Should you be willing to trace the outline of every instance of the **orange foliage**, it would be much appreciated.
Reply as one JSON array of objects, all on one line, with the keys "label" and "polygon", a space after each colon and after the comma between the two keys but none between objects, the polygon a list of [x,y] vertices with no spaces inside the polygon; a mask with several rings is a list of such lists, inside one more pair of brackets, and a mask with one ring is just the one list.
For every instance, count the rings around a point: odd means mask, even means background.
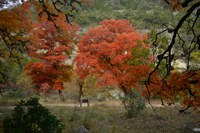
[{"label": "orange foliage", "polygon": [[0,24],[1,30],[4,30],[8,32],[13,32],[15,33],[21,31],[19,30],[23,30],[28,31],[26,30],[31,28],[30,18],[31,20],[31,14],[30,9],[29,11],[30,6],[28,2],[27,2],[22,5],[18,7],[16,7],[10,10],[5,10],[7,9],[0,11],[0,21],[1,19]]},{"label": "orange foliage", "polygon": [[[79,1],[74,1],[76,2],[70,4],[71,8],[66,9],[65,4],[69,3],[68,1],[60,1],[61,3],[48,0],[41,1],[35,0],[20,1],[23,3],[18,5],[11,8],[0,11],[0,43],[4,43],[2,44],[5,45],[3,51],[1,48],[1,56],[5,56],[2,58],[13,58],[17,57],[15,61],[20,62],[18,57],[17,56],[28,51],[28,54],[32,57],[36,58],[39,61],[32,63],[28,64],[26,68],[27,74],[31,75],[34,83],[44,90],[47,90],[47,88],[53,88],[58,90],[62,90],[63,88],[62,82],[66,80],[66,78],[70,78],[69,74],[70,75],[72,68],[71,66],[65,64],[65,61],[72,52],[73,49],[78,40],[77,39],[78,35],[76,33],[78,29],[78,25],[74,24],[70,24],[66,23],[66,18],[67,14],[72,12],[72,8],[80,8],[74,6],[80,6]],[[0,4],[1,8],[8,2],[2,1]],[[83,0],[80,2],[90,2],[90,0]],[[16,2],[16,0],[11,0],[12,2]],[[15,53],[19,51],[22,53]],[[7,51],[4,53],[5,48]]]},{"label": "orange foliage", "polygon": [[28,35],[32,27],[30,20],[30,10],[27,10],[27,6],[28,6],[25,2],[24,5],[19,6],[21,7],[16,7],[12,9],[8,10],[5,9],[0,11],[0,41],[1,45],[2,45],[0,49],[1,57],[5,58],[6,60],[10,60],[20,64],[20,59],[22,58],[21,53],[25,53],[26,49],[26,44],[30,43],[29,42],[29,38]]},{"label": "orange foliage", "polygon": [[[116,85],[121,88],[127,88],[123,91],[130,91],[133,87],[138,88],[141,80],[144,80],[147,76],[150,70],[149,64],[143,63],[137,65],[134,65],[130,63],[133,58],[134,60],[134,53],[131,53],[133,48],[139,48],[136,50],[148,49],[148,46],[144,42],[146,38],[138,33],[139,32],[134,31],[129,21],[125,20],[105,20],[101,22],[101,26],[91,29],[86,33],[80,41],[78,48],[78,54],[74,61],[76,64],[76,70],[80,77],[80,78],[84,78],[91,73],[99,77],[97,82],[101,85]],[[149,59],[140,57],[142,61],[143,60],[150,63]]]},{"label": "orange foliage", "polygon": [[182,9],[182,5],[180,4],[182,4],[180,0],[162,0],[165,2],[169,4],[172,11],[180,11]]},{"label": "orange foliage", "polygon": [[78,26],[74,24],[74,25],[71,26],[63,21],[60,20],[59,25],[59,29],[56,28],[52,22],[42,23],[34,23],[35,28],[34,28],[30,34],[30,36],[32,43],[28,48],[29,55],[36,58],[40,60],[39,62],[35,62],[31,63],[26,66],[27,74],[31,76],[34,84],[35,84],[45,91],[44,86],[50,86],[45,88],[47,89],[64,90],[63,83],[65,80],[69,80],[72,68],[73,67],[69,67],[69,65],[65,64],[65,60],[67,59],[67,55],[71,54],[73,49],[76,42],[77,35],[76,32],[78,30]]},{"label": "orange foliage", "polygon": [[196,71],[190,70],[182,72],[182,73],[176,70],[174,70],[168,78],[167,78],[165,82],[164,82],[158,77],[154,74],[151,79],[151,83],[152,84],[148,85],[148,90],[149,92],[145,91],[144,94],[146,96],[150,93],[150,95],[155,96],[160,96],[166,101],[170,104],[175,102],[177,101],[181,101],[182,105],[186,107],[191,106],[189,107],[194,107],[194,109],[196,109],[200,107],[200,71],[198,70]]},{"label": "orange foliage", "polygon": [[[172,95],[179,96],[182,100],[182,104],[185,106],[189,106],[196,108],[200,106],[200,71],[195,71],[189,70],[182,73],[175,71],[177,72],[172,73],[172,74],[169,78],[167,82],[169,89],[169,93],[171,92]],[[173,90],[173,94],[172,92]]]}]

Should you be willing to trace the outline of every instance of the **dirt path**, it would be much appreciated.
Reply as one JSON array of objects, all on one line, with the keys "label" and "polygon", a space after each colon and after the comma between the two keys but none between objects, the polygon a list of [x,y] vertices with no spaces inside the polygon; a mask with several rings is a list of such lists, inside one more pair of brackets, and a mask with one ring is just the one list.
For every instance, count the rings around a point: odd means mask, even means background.
[{"label": "dirt path", "polygon": [[[122,102],[118,100],[115,100],[113,101],[97,102],[92,102],[91,101],[90,106],[99,106],[103,105],[110,106],[123,106]],[[55,106],[62,107],[71,107],[80,106],[80,104],[78,103],[41,103],[45,106],[52,107],[57,107]],[[154,107],[166,107],[162,105],[160,101],[156,100],[154,100],[150,102],[152,103],[150,104]],[[87,104],[85,103],[83,103],[83,107],[87,106]],[[146,103],[147,107],[151,106],[150,105],[149,103]]]},{"label": "dirt path", "polygon": [[[49,107],[78,107],[81,105],[77,102],[78,103],[71,103],[73,102],[69,103],[59,102],[55,103],[51,102],[41,102],[42,105]],[[108,106],[123,106],[122,102],[119,100],[109,100],[111,101],[95,102],[90,102],[90,106],[103,106],[101,105]],[[152,106],[155,107],[166,107],[164,106],[163,106],[159,100],[152,100],[151,103]],[[0,109],[12,109],[16,106],[12,106],[8,105],[8,106],[5,105],[1,106],[0,104]],[[87,107],[87,104],[85,103],[83,103],[83,107]],[[148,103],[145,105],[148,107],[150,107],[150,104]]]}]

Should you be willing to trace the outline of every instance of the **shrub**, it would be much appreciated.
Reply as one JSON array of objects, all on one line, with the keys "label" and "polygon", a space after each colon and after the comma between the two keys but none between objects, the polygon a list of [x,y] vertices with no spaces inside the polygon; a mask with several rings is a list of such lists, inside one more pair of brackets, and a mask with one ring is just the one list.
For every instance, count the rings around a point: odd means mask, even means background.
[{"label": "shrub", "polygon": [[130,118],[139,114],[146,106],[145,101],[139,93],[134,89],[132,89],[130,93],[122,97],[121,98],[122,101],[127,112],[127,117]]},{"label": "shrub", "polygon": [[4,123],[3,121],[4,131],[6,133],[60,133],[63,127],[60,120],[55,116],[51,114],[49,110],[43,106],[37,101],[40,99],[36,98],[30,98],[29,100],[25,101],[26,100],[21,100],[17,105],[13,111],[12,114],[12,116],[10,117],[5,118]]}]

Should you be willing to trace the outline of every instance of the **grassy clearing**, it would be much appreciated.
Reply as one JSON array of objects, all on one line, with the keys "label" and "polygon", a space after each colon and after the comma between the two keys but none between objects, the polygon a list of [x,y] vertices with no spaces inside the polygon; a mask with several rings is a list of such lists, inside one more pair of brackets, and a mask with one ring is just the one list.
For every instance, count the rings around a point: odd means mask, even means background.
[{"label": "grassy clearing", "polygon": [[[53,114],[60,118],[65,126],[63,133],[73,133],[73,129],[83,125],[88,129],[89,129],[91,133],[165,133],[163,132],[170,133],[174,132],[179,133],[187,133],[191,131],[187,127],[200,127],[200,115],[194,112],[186,114],[182,114],[178,113],[178,106],[172,107],[157,107],[156,110],[159,115],[160,115],[161,119],[157,119],[157,118],[153,111],[150,107],[146,108],[141,114],[136,117],[129,119],[127,119],[125,115],[126,111],[124,110],[123,106],[111,105],[103,103],[101,104],[95,105],[91,107],[85,107],[81,108],[77,107],[61,106],[54,106],[48,107]],[[0,113],[4,113],[0,117],[0,123],[7,116],[11,114],[12,108],[0,107]],[[2,132],[1,128],[0,132]]]},{"label": "grassy clearing", "polygon": [[0,106],[8,106],[15,105],[21,100],[19,98],[15,98],[5,97],[0,97]]},{"label": "grassy clearing", "polygon": [[135,118],[127,119],[125,116],[125,110],[120,105],[119,107],[115,106],[99,105],[101,106],[95,106],[88,108],[61,108],[62,107],[56,108],[50,108],[54,113],[61,118],[66,126],[63,132],[72,132],[72,128],[73,129],[82,125],[89,129],[93,133],[101,133],[99,132],[108,133],[144,133],[142,132],[149,133],[161,133],[165,132],[172,133],[172,132],[181,133],[185,131],[188,132],[186,127],[191,127],[196,125],[193,124],[200,124],[200,116],[194,113],[186,114],[179,114],[176,108],[172,107],[164,108],[156,108],[157,112],[158,112],[162,119],[158,119],[153,112],[152,109],[148,108],[143,112]]}]

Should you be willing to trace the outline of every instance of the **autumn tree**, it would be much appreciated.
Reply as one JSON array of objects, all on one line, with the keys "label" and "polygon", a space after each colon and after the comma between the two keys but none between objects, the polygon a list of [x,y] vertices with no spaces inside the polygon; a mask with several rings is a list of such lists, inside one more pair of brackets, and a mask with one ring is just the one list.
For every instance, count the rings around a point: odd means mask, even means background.
[{"label": "autumn tree", "polygon": [[40,89],[46,91],[48,91],[52,89],[57,90],[61,93],[61,92],[64,88],[63,86],[63,82],[68,81],[69,81],[72,69],[72,67],[68,64],[65,61],[70,58],[70,55],[72,52],[76,43],[77,36],[76,32],[79,26],[75,25],[76,24],[71,25],[61,20],[59,21],[58,21],[57,25],[59,25],[59,30],[54,26],[53,22],[49,21],[46,23],[35,23],[35,28],[31,33],[31,35],[33,39],[32,44],[28,47],[29,55],[34,58],[38,60],[35,62],[30,63],[26,66],[27,74],[31,76],[34,84]]},{"label": "autumn tree", "polygon": [[19,64],[21,56],[20,58],[20,54],[25,52],[27,48],[26,45],[29,41],[28,36],[25,36],[30,32],[31,28],[31,24],[28,15],[29,17],[30,13],[27,9],[28,4],[23,4],[19,9],[15,8],[11,10],[4,10],[0,11],[0,42],[1,46],[0,53],[1,57],[6,59],[10,59]]},{"label": "autumn tree", "polygon": [[29,46],[30,42],[29,33],[34,27],[34,25],[32,25],[32,22],[40,22],[45,23],[43,22],[51,21],[58,30],[59,30],[60,26],[61,25],[57,24],[62,18],[62,21],[66,21],[71,22],[71,21],[70,17],[74,18],[74,12],[76,12],[80,9],[81,3],[86,2],[90,2],[90,0],[84,0],[80,1],[76,0],[58,0],[54,1],[50,0],[35,0],[37,1],[29,0],[28,1],[22,0],[1,0],[0,3],[0,42],[2,47],[0,50],[0,54],[2,58],[7,58],[11,59],[19,64],[20,64],[20,58],[21,53],[25,53],[27,50],[27,43]]},{"label": "autumn tree", "polygon": [[30,44],[29,38],[27,35],[30,31],[32,27],[31,28],[30,17],[30,12],[27,7],[29,6],[28,3],[21,5],[20,8],[5,9],[0,11],[0,82],[1,88],[0,86],[0,91],[7,91],[11,90],[8,88],[12,88],[12,90],[18,89],[16,84],[18,80],[20,74],[23,70],[22,69],[26,61],[25,62],[26,58],[27,45]]},{"label": "autumn tree", "polygon": [[0,10],[2,7],[2,9],[10,6],[10,7],[22,5],[25,3],[27,3],[31,4],[31,7],[35,8],[37,13],[38,17],[45,16],[48,21],[52,21],[57,28],[57,25],[55,25],[54,20],[55,20],[61,15],[65,16],[65,20],[69,23],[73,21],[74,17],[74,14],[80,10],[81,8],[82,3],[92,4],[92,0],[1,0],[0,3]]},{"label": "autumn tree", "polygon": [[[156,95],[159,93],[168,101],[172,103],[177,100],[178,96],[182,103],[185,108],[179,112],[183,112],[190,107],[199,108],[200,98],[199,96],[200,92],[199,87],[200,89],[199,66],[199,62],[195,63],[198,67],[193,67],[194,63],[191,62],[195,56],[197,62],[199,57],[194,55],[198,55],[200,46],[200,31],[199,27],[200,3],[198,0],[185,0],[181,1],[173,0],[163,0],[168,7],[174,12],[178,13],[179,11],[184,13],[178,22],[174,25],[164,25],[164,29],[155,34],[155,40],[151,42],[154,48],[163,46],[162,38],[164,33],[168,35],[166,39],[168,43],[164,49],[159,53],[157,55],[156,65],[154,70],[149,74],[148,84],[155,84],[159,82],[160,87],[162,88],[160,92],[157,91]],[[185,61],[186,65],[186,69],[181,72],[176,69],[174,65],[173,65],[176,59],[181,59]],[[152,80],[156,80],[152,76],[157,73],[162,71],[166,72],[160,76],[156,83]],[[151,94],[155,94],[155,90],[148,87],[151,90],[149,91]]]},{"label": "autumn tree", "polygon": [[90,29],[83,37],[80,41],[78,46],[78,50],[77,55],[74,61],[76,65],[76,71],[80,77],[82,79],[86,78],[90,73],[98,77],[98,83],[102,86],[108,85],[117,86],[126,94],[133,88],[140,89],[140,81],[144,80],[147,76],[150,70],[149,63],[150,65],[151,60],[149,56],[149,46],[144,41],[148,38],[144,35],[140,35],[137,31],[134,31],[129,21],[125,20],[103,20],[100,26]]},{"label": "autumn tree", "polygon": [[[31,1],[33,0],[28,1],[4,0],[0,2],[0,6],[2,9],[0,12],[0,33],[1,37],[0,40],[2,46],[0,50],[1,58],[2,60],[10,59],[20,65],[21,65],[21,59],[29,57],[27,55],[35,58],[38,62],[30,63],[26,68],[28,74],[32,76],[33,82],[41,88],[41,84],[44,89],[51,88],[55,88],[60,91],[63,89],[63,81],[68,80],[71,70],[71,66],[65,64],[65,60],[69,58],[72,51],[76,42],[75,38],[77,37],[76,32],[78,28],[77,25],[69,24],[69,17],[73,17],[72,12],[77,11],[83,1],[78,1],[74,0],[68,1],[49,1],[51,0],[43,1]],[[2,7],[10,5],[8,4],[12,2],[11,6],[4,9]],[[1,78],[5,75],[1,72]],[[42,65],[43,69],[40,69]]]}]

